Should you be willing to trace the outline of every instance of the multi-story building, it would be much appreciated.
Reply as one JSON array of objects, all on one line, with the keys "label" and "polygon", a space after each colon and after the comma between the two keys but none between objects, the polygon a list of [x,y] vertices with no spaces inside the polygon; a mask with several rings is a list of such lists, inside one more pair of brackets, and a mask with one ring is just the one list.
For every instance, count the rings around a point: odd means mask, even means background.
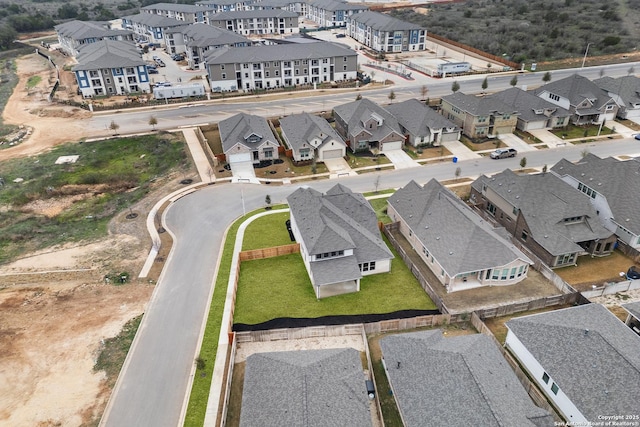
[{"label": "multi-story building", "polygon": [[135,33],[138,39],[151,43],[160,45],[164,45],[164,32],[172,28],[184,25],[184,22],[175,19],[148,13],[141,13],[136,15],[126,16],[122,18],[122,24],[123,28],[131,30]]},{"label": "multi-story building", "polygon": [[463,129],[464,134],[471,138],[484,138],[494,136],[498,134],[512,133],[516,127],[518,114],[513,107],[494,97],[469,95],[457,92],[450,95],[447,95],[442,98],[442,114],[448,119]]},{"label": "multi-story building", "polygon": [[245,47],[251,45],[251,41],[244,37],[231,31],[205,24],[193,24],[173,28],[164,32],[166,49],[168,53],[185,53],[190,68],[195,69],[204,69],[204,59],[207,53],[212,50],[223,47]]},{"label": "multi-story building", "polygon": [[110,29],[108,22],[91,22],[74,20],[54,26],[57,34],[60,47],[68,54],[74,57],[78,54],[78,50],[85,45],[97,42],[103,40],[133,41],[133,32],[129,30]]},{"label": "multi-story building", "polygon": [[184,4],[164,3],[158,3],[146,6],[140,8],[140,12],[143,13],[153,14],[175,19],[187,23],[208,23],[208,14],[209,10],[207,7]]},{"label": "multi-story building", "polygon": [[298,25],[299,17],[297,13],[279,9],[265,9],[263,10],[254,10],[223,12],[212,15],[210,19],[211,25],[232,31],[242,35],[284,34],[299,33]]},{"label": "multi-story building", "polygon": [[78,64],[72,68],[83,97],[88,98],[95,96],[114,95],[124,95],[134,93],[150,93],[149,77],[145,61],[132,43],[120,41],[103,40],[83,46],[77,55]]},{"label": "multi-story building", "polygon": [[239,48],[222,48],[214,50],[206,56],[206,64],[210,86],[214,92],[263,89],[356,79],[357,75],[357,52],[335,43],[326,42],[313,42],[315,43],[254,46]]},{"label": "multi-story building", "polygon": [[321,27],[333,28],[334,27],[345,27],[348,17],[354,14],[368,10],[367,6],[335,0],[310,0],[308,3],[306,17],[316,23]]},{"label": "multi-story building", "polygon": [[420,51],[426,49],[425,41],[427,34],[427,30],[418,25],[406,22],[381,13],[370,11],[366,11],[346,17],[347,34],[354,39],[368,47],[378,52],[389,52]]},{"label": "multi-story building", "polygon": [[197,6],[202,6],[207,8],[210,16],[217,13],[233,11],[246,10],[246,6],[248,2],[254,0],[212,0],[210,1],[198,1],[194,4]]},{"label": "multi-story building", "polygon": [[246,6],[247,10],[275,9],[280,9],[298,13],[301,16],[305,16],[307,12],[307,2],[303,0],[262,0],[260,1],[255,1],[247,4]]}]

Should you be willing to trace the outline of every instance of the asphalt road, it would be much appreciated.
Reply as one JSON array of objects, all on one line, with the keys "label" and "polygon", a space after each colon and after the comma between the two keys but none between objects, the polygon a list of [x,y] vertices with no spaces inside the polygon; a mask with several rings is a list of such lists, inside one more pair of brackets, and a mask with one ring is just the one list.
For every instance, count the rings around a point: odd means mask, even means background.
[{"label": "asphalt road", "polygon": [[[95,132],[104,131],[104,135],[110,135],[109,125],[113,119],[120,127],[119,132],[124,134],[150,130],[149,119],[151,115],[157,117],[157,129],[174,129],[181,126],[203,125],[217,122],[243,111],[262,116],[283,116],[304,111],[308,112],[329,111],[335,106],[355,100],[355,92],[339,94],[317,90],[308,92],[309,98],[294,98],[269,101],[252,97],[248,99],[230,99],[215,101],[208,101],[171,107],[160,107],[149,109],[97,114],[87,122],[87,129]],[[421,97],[421,88],[425,85],[428,89],[427,97],[438,98],[451,93],[451,86],[454,80],[460,84],[460,91],[469,94],[482,92],[481,84],[486,75],[472,76],[427,80],[431,83],[419,83],[397,79],[396,84],[378,89],[359,91],[362,95],[378,103],[385,104],[390,102],[388,97],[391,90],[396,94],[395,102]],[[640,71],[640,63],[627,63],[577,69],[571,69],[552,71],[552,80],[558,80],[578,72],[588,78],[593,79],[599,78],[602,70],[606,76],[617,77],[627,75],[631,66]],[[515,74],[518,78],[518,88],[533,88],[542,85],[542,72],[526,73],[499,73],[488,76],[488,92],[499,91],[510,87],[510,82]]]},{"label": "asphalt road", "polygon": [[[174,246],[148,308],[111,400],[100,425],[117,427],[126,426],[178,426],[185,396],[188,391],[189,377],[198,345],[198,337],[203,322],[224,232],[227,226],[243,213],[243,206],[248,211],[264,206],[265,195],[270,194],[273,204],[283,202],[299,185],[274,186],[243,184],[216,184],[186,196],[171,205],[166,215],[166,226],[175,236]],[[507,168],[518,169],[521,156],[511,159],[493,160],[486,158],[450,163],[442,163],[415,168],[366,174],[334,180],[311,181],[303,184],[324,191],[339,182],[358,192],[374,191],[376,176],[380,176],[379,189],[403,187],[411,178],[422,184],[433,178],[440,180],[454,179],[457,166],[461,168],[461,177],[499,172]],[[535,151],[526,153],[528,167],[552,166],[560,159],[578,160],[585,149],[602,157],[624,154],[640,154],[640,141],[627,139]]]}]

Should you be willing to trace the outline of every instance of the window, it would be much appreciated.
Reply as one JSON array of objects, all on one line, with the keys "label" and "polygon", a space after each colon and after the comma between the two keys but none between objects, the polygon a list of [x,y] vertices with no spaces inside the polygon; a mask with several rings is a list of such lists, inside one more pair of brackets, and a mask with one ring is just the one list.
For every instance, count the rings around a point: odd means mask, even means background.
[{"label": "window", "polygon": [[516,275],[517,267],[513,267],[511,270],[511,272],[509,277],[510,279],[514,279]]},{"label": "window", "polygon": [[550,93],[548,95],[549,99],[551,99],[555,101],[559,101],[560,99],[561,98],[557,95]]},{"label": "window", "polygon": [[523,230],[521,235],[521,239],[524,241],[526,241],[528,237],[528,234],[526,230]]},{"label": "window", "polygon": [[493,269],[491,279],[493,280],[497,280],[499,279],[500,269]]},{"label": "window", "polygon": [[551,391],[555,394],[553,395],[557,395],[557,394],[559,390],[559,388],[555,382],[552,384]]},{"label": "window", "polygon": [[542,378],[542,379],[546,385],[547,384],[548,384],[550,378],[548,374],[545,371]]},{"label": "window", "polygon": [[502,274],[500,279],[502,280],[506,280],[508,276],[509,270],[510,269],[506,268],[502,270]]},{"label": "window", "polygon": [[423,246],[423,253],[428,259],[429,255],[429,252],[426,248],[426,247]]},{"label": "window", "polygon": [[133,74],[135,73],[134,68],[126,68],[126,73],[129,74]]},{"label": "window", "polygon": [[375,269],[375,261],[371,261],[373,262],[366,262],[362,264],[361,265],[361,271],[363,272],[370,271],[374,271]]},{"label": "window", "polygon": [[275,70],[274,72],[276,77],[280,76],[280,74],[279,70]]},{"label": "window", "polygon": [[493,216],[495,216],[496,211],[496,207],[490,202],[488,202],[486,210]]},{"label": "window", "polygon": [[221,76],[222,79],[226,79],[226,73],[222,73]]},{"label": "window", "polygon": [[347,71],[347,65],[343,65],[343,71]]},{"label": "window", "polygon": [[225,65],[223,64],[221,64],[220,67],[221,70],[224,70],[225,69]]},{"label": "window", "polygon": [[526,266],[522,265],[524,266],[520,266],[518,273],[518,277],[521,277],[524,271],[524,267]]}]

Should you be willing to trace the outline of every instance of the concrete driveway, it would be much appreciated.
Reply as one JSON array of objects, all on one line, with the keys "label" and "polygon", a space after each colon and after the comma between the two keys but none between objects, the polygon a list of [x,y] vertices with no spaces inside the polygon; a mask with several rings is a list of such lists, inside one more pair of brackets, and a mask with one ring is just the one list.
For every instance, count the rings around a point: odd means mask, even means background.
[{"label": "concrete driveway", "polygon": [[515,149],[520,153],[531,151],[536,151],[536,148],[528,144],[523,140],[511,132],[507,134],[502,134],[498,137],[508,146]]},{"label": "concrete driveway", "polygon": [[234,162],[230,163],[231,169],[233,175],[232,182],[236,183],[241,182],[250,183],[254,183],[259,184],[259,182],[255,175],[255,171],[253,167],[253,163],[250,161],[245,161],[243,162]]},{"label": "concrete driveway", "polygon": [[330,179],[336,178],[342,176],[354,176],[358,174],[351,169],[347,162],[342,158],[336,158],[334,159],[325,159],[324,163],[329,171],[330,173]]},{"label": "concrete driveway", "polygon": [[404,169],[416,167],[419,167],[420,165],[401,149],[395,150],[387,150],[382,153],[384,155],[388,158],[391,163],[393,163],[395,169]]}]

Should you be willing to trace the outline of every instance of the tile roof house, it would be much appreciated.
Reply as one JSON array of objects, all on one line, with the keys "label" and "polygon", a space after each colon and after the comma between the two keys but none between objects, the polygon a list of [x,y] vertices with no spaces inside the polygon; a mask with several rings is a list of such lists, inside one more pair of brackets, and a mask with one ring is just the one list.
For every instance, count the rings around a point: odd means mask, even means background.
[{"label": "tile roof house", "polygon": [[482,176],[472,183],[471,200],[477,208],[493,218],[511,234],[545,263],[552,268],[578,264],[578,256],[587,255],[598,256],[609,255],[614,249],[616,239],[615,235],[601,224],[598,214],[585,195],[552,173],[528,174],[518,175],[508,169],[491,177]]},{"label": "tile roof house", "polygon": [[506,239],[503,229],[497,229],[475,213],[453,193],[433,178],[422,187],[413,180],[389,197],[387,213],[393,222],[399,222],[399,230],[433,273],[449,292],[485,286],[496,286],[517,284],[526,278],[531,260]]},{"label": "tile roof house", "polygon": [[283,139],[287,147],[292,150],[292,155],[295,162],[315,160],[323,163],[325,159],[340,158],[346,156],[346,145],[342,139],[328,122],[324,118],[307,113],[301,113],[287,116],[279,120]]},{"label": "tile roof house", "polygon": [[385,371],[405,427],[438,426],[529,427],[553,426],[553,418],[548,412],[534,405],[524,388],[490,337],[480,334],[445,337],[440,329],[389,335],[380,340]]},{"label": "tile roof house", "polygon": [[81,48],[77,56],[78,64],[72,68],[82,95],[86,98],[107,95],[124,95],[134,93],[150,93],[150,81],[146,63],[134,45],[130,42],[105,40],[86,45]]},{"label": "tile roof house", "polygon": [[396,118],[407,141],[411,145],[415,147],[426,146],[438,146],[443,142],[454,141],[458,141],[461,135],[461,129],[452,122],[429,107],[423,102],[421,102],[416,99],[408,99],[410,100],[386,106],[386,110]]},{"label": "tile roof house", "polygon": [[60,46],[66,53],[74,57],[78,54],[78,50],[85,45],[106,39],[110,40],[125,41],[129,41],[133,42],[133,32],[129,30],[111,29],[108,22],[85,21],[73,20],[54,26]]},{"label": "tile roof house", "polygon": [[178,20],[189,24],[196,23],[200,23],[209,24],[208,17],[209,8],[195,5],[177,3],[156,3],[139,8],[141,13],[155,14]]},{"label": "tile roof house", "polygon": [[149,13],[140,13],[136,15],[126,16],[122,18],[122,24],[123,28],[131,30],[135,33],[138,38],[149,43],[156,44],[164,46],[164,31],[176,27],[184,25],[185,23],[176,19]]},{"label": "tile roof house", "polygon": [[244,35],[288,34],[299,33],[299,28],[298,23],[299,19],[299,15],[291,11],[279,9],[261,9],[255,10],[232,11],[216,13],[210,17],[211,25],[222,28]]},{"label": "tile roof house", "polygon": [[335,120],[335,127],[338,132],[345,140],[353,152],[365,151],[369,150],[375,153],[381,153],[394,149],[401,150],[405,140],[404,135],[396,118],[385,109],[369,99],[365,98],[334,107],[333,112]]},{"label": "tile roof house", "polygon": [[566,78],[550,82],[540,87],[533,91],[535,95],[567,110],[572,114],[571,118],[571,122],[576,125],[596,123],[600,123],[604,120],[613,120],[617,114],[618,106],[613,98],[604,90],[603,90],[590,80],[578,74],[574,74]]},{"label": "tile roof house", "polygon": [[640,119],[640,78],[632,75],[615,78],[609,77],[603,77],[592,82],[609,94],[617,103],[619,107],[617,117],[624,119]]},{"label": "tile roof house", "polygon": [[469,95],[459,92],[442,97],[441,111],[443,116],[450,120],[458,126],[462,128],[464,134],[471,138],[484,138],[501,134],[511,133],[514,131],[519,113],[514,107],[493,96],[481,96]]},{"label": "tile roof house", "polygon": [[514,87],[496,93],[489,96],[500,100],[507,105],[511,106],[513,110],[518,112],[516,128],[520,130],[525,131],[540,129],[547,129],[563,127],[568,125],[571,115],[568,110],[558,106],[519,88]]},{"label": "tile roof house", "polygon": [[593,205],[603,225],[617,235],[619,241],[639,251],[640,248],[640,198],[636,197],[640,184],[640,161],[636,159],[621,161],[611,157],[602,159],[593,154],[589,153],[575,164],[563,159],[551,168],[551,171],[582,193],[586,194]]},{"label": "tile roof house", "polygon": [[386,52],[421,51],[426,49],[426,42],[427,30],[419,25],[401,20],[382,13],[371,11],[363,11],[347,17],[346,22],[347,32],[349,36],[368,47],[378,52]]},{"label": "tile roof house", "polygon": [[338,27],[345,27],[347,18],[353,14],[368,10],[367,6],[339,0],[308,0],[306,18],[316,23],[321,27],[331,28]]},{"label": "tile roof house", "polygon": [[292,426],[324,427],[337,426],[372,427],[370,406],[365,385],[365,378],[359,352],[352,348],[289,351],[251,354],[246,360],[239,427]]},{"label": "tile roof house", "polygon": [[301,187],[286,198],[290,208],[291,229],[300,247],[301,254],[317,298],[360,291],[360,278],[367,275],[390,272],[393,255],[381,237],[375,212],[369,203],[361,194],[354,192],[338,183],[324,194],[310,188]]},{"label": "tile roof house", "polygon": [[597,304],[588,304],[511,319],[506,324],[508,329],[505,346],[517,359],[530,376],[559,410],[564,419],[575,425],[587,425],[602,422],[605,416],[638,415],[640,388],[640,337],[629,328],[604,306]]},{"label": "tile roof house", "polygon": [[266,119],[259,116],[240,113],[219,122],[219,130],[224,154],[228,163],[246,162],[259,163],[266,160],[272,160],[278,157],[278,150],[279,144]]},{"label": "tile roof house", "polygon": [[212,50],[224,47],[244,47],[249,46],[253,43],[245,37],[228,30],[205,24],[193,24],[171,28],[164,32],[165,43],[168,53],[186,53],[186,59],[191,69],[205,69],[204,57]]}]

